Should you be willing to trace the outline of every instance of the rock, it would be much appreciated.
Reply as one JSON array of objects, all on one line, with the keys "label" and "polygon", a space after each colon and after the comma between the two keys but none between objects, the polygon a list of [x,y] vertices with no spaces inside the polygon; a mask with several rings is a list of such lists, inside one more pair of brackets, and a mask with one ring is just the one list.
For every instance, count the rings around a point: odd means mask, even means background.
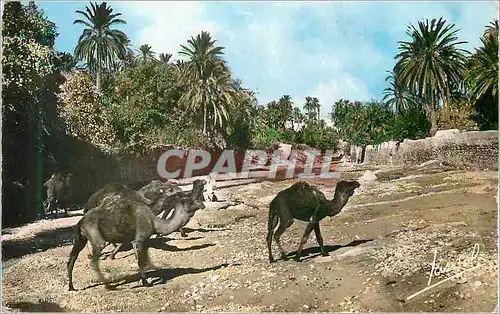
[{"label": "rock", "polygon": [[355,247],[353,248],[349,247],[345,247],[347,248],[342,248],[335,251],[336,258],[356,257],[357,256],[375,251],[375,247]]},{"label": "rock", "polygon": [[467,223],[466,223],[462,221],[458,222],[452,222],[448,223],[448,226],[455,227],[461,226],[466,227],[468,226]]},{"label": "rock", "polygon": [[481,281],[475,281],[474,283],[474,287],[478,288],[479,287],[483,284],[482,283]]},{"label": "rock", "polygon": [[444,137],[448,137],[455,134],[459,134],[460,132],[460,130],[456,129],[449,129],[447,130],[440,130],[435,133],[434,138]]},{"label": "rock", "polygon": [[310,307],[308,305],[304,304],[303,307],[304,309],[309,310]]},{"label": "rock", "polygon": [[428,161],[427,161],[423,163],[422,163],[417,167],[427,167],[438,166],[442,166],[442,165],[441,161],[437,160],[430,160]]},{"label": "rock", "polygon": [[[330,256],[320,256],[313,259],[314,264],[315,263],[323,263],[330,262],[332,261],[332,257]],[[326,268],[329,270],[330,270],[330,268]]]},{"label": "rock", "polygon": [[362,176],[357,180],[361,185],[369,185],[375,183],[377,180],[377,176],[372,171],[368,170],[366,170]]}]

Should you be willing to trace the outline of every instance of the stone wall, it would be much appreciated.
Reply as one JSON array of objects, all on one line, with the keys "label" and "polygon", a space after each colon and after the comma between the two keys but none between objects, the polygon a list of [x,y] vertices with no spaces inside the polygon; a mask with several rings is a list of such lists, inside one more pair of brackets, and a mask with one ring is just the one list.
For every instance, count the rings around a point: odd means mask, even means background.
[{"label": "stone wall", "polygon": [[417,140],[405,140],[401,142],[392,141],[383,143],[379,145],[370,145],[366,147],[364,163],[389,164],[411,166],[415,166],[427,161],[436,159],[444,163],[458,168],[477,169],[498,169],[498,131],[478,131],[462,132],[456,129],[446,130],[438,131],[435,136]]}]

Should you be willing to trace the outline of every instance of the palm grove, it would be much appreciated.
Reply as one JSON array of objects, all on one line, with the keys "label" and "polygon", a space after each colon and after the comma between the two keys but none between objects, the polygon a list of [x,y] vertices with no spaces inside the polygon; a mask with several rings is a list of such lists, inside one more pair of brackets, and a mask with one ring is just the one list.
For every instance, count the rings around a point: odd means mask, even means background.
[{"label": "palm grove", "polygon": [[336,128],[329,127],[319,116],[320,99],[309,96],[297,107],[288,94],[263,106],[258,104],[254,92],[244,87],[243,82],[234,76],[224,58],[224,50],[208,32],[195,33],[179,49],[180,60],[173,60],[174,51],[157,54],[148,43],[144,43],[137,49],[132,46],[128,36],[118,28],[126,23],[121,14],[106,3],[92,3],[75,13],[74,23],[84,27],[73,54],[54,51],[54,41],[58,35],[56,25],[47,19],[34,3],[7,2],[3,12],[2,104],[3,108],[3,223],[21,222],[35,219],[42,202],[42,182],[53,169],[64,169],[79,150],[71,142],[105,154],[124,154],[147,155],[151,150],[169,144],[183,147],[217,149],[222,147],[267,149],[280,142],[326,149],[336,149],[340,138],[355,145],[380,143],[387,140],[425,137],[441,128],[480,129],[496,129],[498,124],[498,20],[491,22],[480,35],[482,45],[471,53],[462,49],[459,30],[443,19],[421,21],[408,27],[406,40],[399,43],[395,66],[389,73],[383,99],[364,102],[342,99],[333,104],[331,116]]}]

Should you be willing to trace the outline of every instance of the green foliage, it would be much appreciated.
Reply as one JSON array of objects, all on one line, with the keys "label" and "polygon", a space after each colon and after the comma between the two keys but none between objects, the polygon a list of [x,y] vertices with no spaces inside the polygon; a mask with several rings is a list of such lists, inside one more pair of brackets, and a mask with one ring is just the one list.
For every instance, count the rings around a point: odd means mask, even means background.
[{"label": "green foliage", "polygon": [[8,195],[13,187],[12,182],[16,181],[24,185],[22,192],[12,199],[3,199],[3,207],[5,211],[2,216],[4,224],[34,220],[37,215],[41,213],[43,168],[48,156],[46,144],[51,142],[47,135],[52,134],[58,122],[51,117],[55,104],[52,100],[57,73],[55,73],[53,44],[57,35],[55,24],[43,17],[43,11],[39,10],[33,1],[24,6],[21,2],[6,2],[3,7],[2,26],[2,114],[2,175],[5,186],[3,193]]},{"label": "green foliage", "polygon": [[100,4],[94,3],[90,3],[90,8],[87,6],[85,11],[77,10],[76,12],[86,19],[76,19],[73,24],[81,24],[86,27],[82,33],[75,48],[75,57],[79,60],[84,60],[92,73],[96,73],[97,79],[97,88],[100,92],[101,86],[101,79],[102,69],[109,69],[114,65],[116,58],[121,59],[126,56],[129,40],[126,34],[119,30],[112,28],[119,24],[127,24],[124,20],[118,18],[122,13],[113,13],[113,9],[108,6],[105,1]]},{"label": "green foliage", "polygon": [[470,102],[465,99],[460,101],[456,101],[452,102],[440,110],[438,117],[438,129],[449,129],[470,130],[474,130],[476,126],[476,122],[474,120],[474,109]]},{"label": "green foliage", "polygon": [[359,145],[370,145],[378,144],[391,139],[393,134],[390,127],[394,118],[394,114],[388,105],[380,102],[372,101],[363,104],[359,102],[352,102],[342,99],[335,103],[332,114],[332,118],[336,126],[339,128],[341,137],[352,144]]},{"label": "green foliage", "polygon": [[208,32],[203,31],[199,35],[188,40],[188,46],[181,45],[182,49],[180,53],[188,58],[188,62],[182,68],[182,80],[183,94],[179,101],[186,109],[196,114],[201,113],[201,118],[203,125],[203,134],[207,134],[209,127],[214,135],[217,129],[223,129],[227,123],[230,109],[236,107],[238,96],[235,91],[230,71],[222,58],[223,54],[223,47],[215,46],[216,41],[212,39]]},{"label": "green foliage", "polygon": [[319,118],[320,103],[318,98],[314,97],[307,96],[305,99],[306,99],[306,103],[304,104],[303,108],[306,112],[307,119],[310,120],[318,120]]},{"label": "green foliage", "polygon": [[305,127],[300,130],[297,135],[296,143],[305,144],[309,146],[320,150],[323,152],[327,150],[331,150],[335,151],[338,149],[339,141],[339,136],[337,132],[332,128],[325,125],[324,120],[313,120],[308,122]]},{"label": "green foliage", "polygon": [[[54,71],[52,61],[54,54],[52,48],[57,35],[55,25],[43,17],[43,12],[38,11],[34,2],[30,2],[28,6],[23,6],[18,2],[9,2],[5,4],[3,20],[3,40],[2,44],[3,48],[2,65],[3,78],[2,83],[3,93],[13,97],[12,99],[6,99],[8,104],[11,100],[21,105],[28,105],[29,100],[20,98],[29,98],[33,99],[36,91],[43,85],[43,79]],[[13,102],[7,107],[12,109]]]},{"label": "green foliage", "polygon": [[[111,120],[119,140],[124,145],[134,151],[145,151],[152,145],[164,144],[165,136],[158,129],[176,122],[170,115],[180,96],[172,69],[163,64],[153,63],[140,63],[135,67],[125,70],[117,75],[108,90],[109,99],[106,103],[111,113]],[[179,114],[175,118],[180,119]],[[185,122],[185,117],[181,121]]]},{"label": "green foliage", "polygon": [[490,36],[488,40],[481,38],[483,46],[477,49],[471,59],[471,64],[469,72],[469,79],[473,86],[472,93],[475,98],[479,99],[487,93],[492,93],[493,96],[497,95],[498,91],[498,64],[499,60],[498,55],[498,37]]},{"label": "green foliage", "polygon": [[474,116],[477,122],[478,129],[482,131],[483,130],[498,130],[498,115],[499,105],[498,92],[495,96],[492,92],[488,92],[482,97],[477,100],[475,104],[475,111]]},{"label": "green foliage", "polygon": [[407,108],[394,117],[394,119],[391,125],[392,140],[397,140],[402,141],[405,139],[415,139],[424,138],[428,136],[431,128],[430,122],[425,111],[421,108],[417,106],[412,106]]},{"label": "green foliage", "polygon": [[254,130],[257,123],[257,118],[259,114],[259,110],[255,96],[252,92],[240,90],[240,103],[232,112],[228,125],[228,133],[226,137],[229,146],[236,149],[248,149],[252,147],[252,130]]},{"label": "green foliage", "polygon": [[251,147],[255,149],[265,149],[271,146],[273,143],[278,141],[278,134],[275,129],[269,127],[269,123],[270,124],[266,108],[262,107],[257,107],[254,113],[254,118],[253,131],[251,137]]},{"label": "green foliage", "polygon": [[115,140],[114,132],[109,122],[107,112],[101,103],[101,97],[95,88],[89,75],[77,72],[68,76],[67,81],[60,86],[59,101],[59,113],[65,122],[67,130],[70,135],[88,142],[103,149],[109,149]]},{"label": "green foliage", "polygon": [[440,99],[446,102],[450,101],[450,96],[453,85],[459,85],[463,80],[468,51],[456,47],[464,42],[459,42],[456,35],[459,30],[454,30],[454,24],[447,24],[444,18],[438,20],[427,20],[418,22],[418,28],[410,24],[407,33],[411,40],[399,42],[399,52],[396,56],[397,62],[395,69],[397,80],[425,102],[431,113],[431,120],[433,132],[437,131],[437,125],[436,116],[437,104]]},{"label": "green foliage", "polygon": [[277,101],[272,101],[267,104],[267,114],[270,127],[280,132],[284,132],[286,128],[286,123],[293,120],[294,116],[293,107],[293,103],[289,95],[284,95]]},{"label": "green foliage", "polygon": [[498,20],[494,20],[490,25],[486,27],[483,38],[481,38],[482,46],[475,51],[471,59],[468,75],[467,83],[472,86],[472,96],[476,102],[476,111],[475,115],[479,130],[498,129],[498,39],[499,29],[498,24]]},{"label": "green foliage", "polygon": [[151,45],[147,44],[144,44],[140,46],[139,49],[140,55],[139,53],[138,59],[141,61],[139,62],[144,62],[157,61],[156,56],[156,55],[152,50],[152,49]]},{"label": "green foliage", "polygon": [[388,87],[384,89],[384,96],[382,100],[388,105],[394,109],[397,114],[403,110],[404,110],[413,106],[419,105],[418,99],[411,91],[407,86],[399,82],[397,74],[391,70],[385,80],[389,85]]}]

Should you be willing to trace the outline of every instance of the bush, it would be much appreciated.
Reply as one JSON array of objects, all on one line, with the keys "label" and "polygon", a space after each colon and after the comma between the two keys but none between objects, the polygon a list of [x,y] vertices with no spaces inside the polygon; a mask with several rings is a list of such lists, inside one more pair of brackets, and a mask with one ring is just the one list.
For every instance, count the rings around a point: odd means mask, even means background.
[{"label": "bush", "polygon": [[109,121],[108,114],[101,102],[101,97],[93,84],[91,77],[84,73],[76,72],[67,75],[67,81],[60,86],[61,91],[58,95],[60,101],[58,105],[60,115],[65,122],[67,131],[69,134],[104,149],[109,149],[115,141],[115,135],[112,127]]},{"label": "bush", "polygon": [[392,139],[402,141],[405,139],[416,139],[428,137],[430,133],[431,123],[430,123],[426,113],[423,109],[416,107],[411,107],[413,108],[406,109],[400,112],[394,119],[391,132],[392,134]]},{"label": "bush", "polygon": [[375,145],[391,139],[393,135],[391,126],[394,122],[394,114],[390,108],[384,103],[374,101],[370,101],[365,103],[355,102],[342,99],[334,104],[332,116],[333,120],[339,131],[340,136],[346,141],[352,144],[359,145]]},{"label": "bush", "polygon": [[296,142],[321,150],[323,154],[327,150],[337,151],[339,146],[339,137],[337,132],[332,128],[326,126],[323,120],[318,121],[312,120],[304,127],[298,132]]},{"label": "bush", "polygon": [[471,104],[464,100],[460,102],[453,102],[448,105],[444,107],[439,111],[437,119],[438,125],[438,129],[442,130],[447,129],[472,130],[476,129],[476,123],[473,119],[474,110]]}]

